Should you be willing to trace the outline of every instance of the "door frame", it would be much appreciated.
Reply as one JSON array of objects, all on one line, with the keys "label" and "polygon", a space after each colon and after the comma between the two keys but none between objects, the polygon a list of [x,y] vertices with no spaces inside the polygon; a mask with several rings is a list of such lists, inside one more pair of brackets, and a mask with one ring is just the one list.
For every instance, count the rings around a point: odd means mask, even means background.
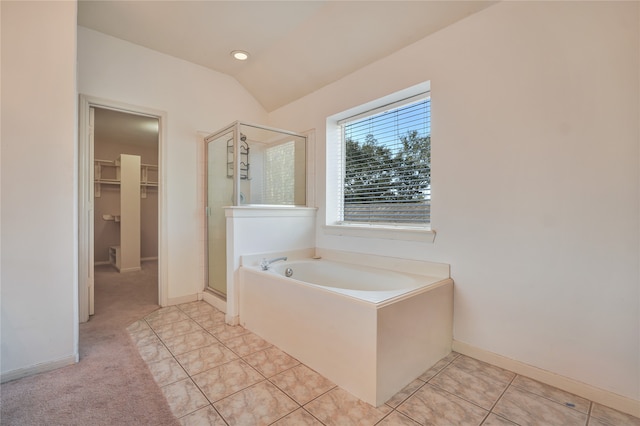
[{"label": "door frame", "polygon": [[165,188],[166,188],[166,169],[167,150],[165,138],[166,133],[166,112],[82,94],[79,97],[78,170],[78,206],[79,210],[78,219],[78,288],[79,322],[88,322],[91,310],[93,282],[94,206],[94,151],[90,108],[99,108],[115,110],[131,114],[153,117],[159,120],[158,138],[158,304],[166,307],[168,296],[168,267],[167,263],[168,255]]}]

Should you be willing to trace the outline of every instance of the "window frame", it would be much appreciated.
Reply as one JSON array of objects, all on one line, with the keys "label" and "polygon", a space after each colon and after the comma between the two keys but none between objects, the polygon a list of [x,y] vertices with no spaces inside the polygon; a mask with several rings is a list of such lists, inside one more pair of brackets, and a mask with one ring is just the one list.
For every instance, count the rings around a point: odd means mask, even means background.
[{"label": "window frame", "polygon": [[326,159],[326,219],[324,227],[325,233],[330,235],[428,242],[433,242],[435,238],[432,219],[429,224],[399,224],[387,223],[383,224],[367,223],[341,222],[338,216],[341,209],[340,203],[344,203],[344,160],[338,164],[335,160],[340,154],[343,159],[345,146],[341,134],[341,123],[376,114],[390,108],[398,108],[405,104],[415,102],[420,96],[431,97],[430,83],[428,81],[409,88],[358,106],[327,118],[326,125],[327,134]]}]

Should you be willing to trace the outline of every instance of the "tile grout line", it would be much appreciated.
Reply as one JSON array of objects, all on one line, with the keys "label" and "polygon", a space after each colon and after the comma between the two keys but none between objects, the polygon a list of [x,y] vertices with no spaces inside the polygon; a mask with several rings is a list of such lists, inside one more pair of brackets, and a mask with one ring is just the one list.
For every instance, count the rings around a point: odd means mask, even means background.
[{"label": "tile grout line", "polygon": [[[265,381],[271,384],[297,405],[297,408],[292,411],[287,413],[270,424],[275,423],[280,420],[298,410],[302,409],[311,416],[323,425],[326,425],[324,423],[305,408],[306,405],[337,388],[338,386],[334,384],[334,386],[317,396],[308,401],[304,405],[300,404],[297,400],[274,382],[272,378],[278,375],[291,370],[301,365],[307,365],[302,363],[296,358],[293,357],[276,346],[270,343],[270,346],[247,354],[243,356],[241,356],[235,352],[243,362],[244,362],[264,377]],[[275,348],[295,360],[296,360],[297,364],[278,372],[269,378],[245,359],[247,357],[257,353],[266,351],[271,348]],[[235,393],[237,393],[242,391],[256,384],[254,384]],[[315,370],[311,370],[318,374]],[[233,351],[230,347],[228,349]]]},{"label": "tile grout line", "polygon": [[[209,406],[214,410],[227,426],[229,426],[229,423],[214,405],[210,400],[206,394],[197,383],[193,378],[193,376],[183,367],[189,378],[198,390],[205,398],[209,402],[208,406]],[[210,334],[218,343],[216,344],[222,344],[224,347],[224,344],[206,329],[199,324],[191,315],[183,310],[178,306],[189,318],[192,321],[200,327],[206,332]],[[188,415],[190,415],[206,407],[201,408],[197,409],[190,413],[183,416],[179,418],[179,420],[184,418]],[[176,360],[182,367],[182,364],[176,359]]]},{"label": "tile grout line", "polygon": [[[324,426],[326,424],[323,422],[306,409],[305,406],[315,400],[328,393],[337,387],[337,385],[335,385],[326,391],[306,402],[304,405],[300,403],[291,396],[283,389],[279,387],[276,383],[271,380],[274,377],[278,375],[291,370],[301,365],[305,365],[295,358],[275,346],[271,346],[276,348],[290,357],[294,359],[299,363],[294,366],[290,367],[277,373],[270,377],[265,376],[267,381],[292,400],[298,405],[298,408],[288,413],[271,423],[269,424],[273,424],[282,419],[286,417],[299,409],[303,410],[310,415]],[[269,348],[265,349],[265,351]]]},{"label": "tile grout line", "polygon": [[501,418],[503,418],[513,423],[517,424],[519,424],[514,421],[498,414],[493,412],[494,409],[498,403],[503,397],[506,392],[510,388],[517,377],[519,375],[515,374],[514,375],[496,400],[491,407],[489,411],[483,420],[480,424],[481,425],[485,423],[488,417],[492,414]]},{"label": "tile grout line", "polygon": [[[305,365],[269,342],[265,341],[270,346],[255,350],[244,355],[240,355],[245,344],[244,342],[234,350],[216,336],[210,329],[211,327],[206,328],[196,319],[191,316],[196,315],[202,321],[211,319],[215,327],[217,320],[210,315],[218,311],[214,308],[209,312],[205,312],[198,309],[189,310],[189,313],[177,304],[175,309],[167,312],[179,312],[183,314],[194,324],[208,335],[213,337],[214,341],[237,357],[235,360],[227,361],[219,365],[224,365],[236,360],[239,360],[246,365],[250,367],[252,371],[256,372],[262,380],[238,390],[216,401],[220,401],[244,391],[260,383],[268,382],[289,399],[294,402],[297,407],[291,411],[281,416],[269,424],[273,424],[285,418],[300,409],[324,426],[326,424],[310,412],[305,406],[340,387],[336,385],[308,401],[304,404],[301,404],[297,401],[283,389],[276,384],[272,379],[278,375],[287,372],[300,365]],[[560,396],[553,400],[554,394],[549,395],[542,395],[540,390],[536,388],[531,390],[521,385],[516,384],[515,382],[519,375],[518,374],[508,370],[513,376],[488,410],[474,402],[473,402],[462,396],[456,394],[431,383],[435,378],[439,376],[458,359],[462,355],[454,352],[455,356],[433,374],[434,375],[426,380],[418,378],[423,383],[407,395],[399,402],[394,406],[383,404],[391,410],[379,420],[374,423],[379,424],[396,412],[396,414],[406,417],[413,421],[417,420],[397,409],[403,404],[412,397],[426,385],[429,385],[449,395],[471,404],[488,412],[478,424],[484,424],[491,415],[513,422],[513,421],[502,415],[498,414],[494,411],[496,407],[510,389],[516,389],[525,393],[545,400],[553,404],[573,411],[578,414],[586,415],[585,426],[591,423],[591,419],[596,419],[604,424],[610,424],[609,420],[603,419],[593,416],[593,412],[595,403],[585,398],[581,398],[589,403],[586,413],[560,401],[564,398]],[[270,377],[263,373],[255,366],[245,359],[259,353],[267,351],[272,348],[277,349],[295,360],[297,364],[278,372]],[[201,388],[195,382],[192,375],[187,371],[185,366],[178,360],[177,356],[170,349],[149,322],[148,316],[152,316],[151,320],[155,319],[155,314],[159,311],[154,311],[148,315],[142,319],[147,326],[152,332],[154,337],[161,343],[163,348],[169,352],[170,356],[164,359],[172,358],[178,364],[187,377],[195,387],[205,398],[220,418],[228,425],[230,424],[215,407],[213,402],[209,399]],[[227,341],[252,333],[244,328],[245,332],[228,338]],[[208,406],[204,406],[182,416],[178,419],[182,419]],[[165,324],[173,324],[183,320],[177,319]],[[216,366],[196,374],[200,374],[219,366]],[[162,388],[180,381],[165,384]],[[135,341],[139,354],[141,348]],[[211,345],[207,345],[200,348],[192,349],[195,351]],[[149,366],[149,360],[144,362]],[[257,360],[255,365],[261,365]],[[157,386],[159,383],[154,380]],[[573,400],[568,399],[569,403]],[[159,319],[162,314],[158,315]],[[159,326],[164,326],[164,323]],[[160,362],[161,360],[154,362]],[[190,351],[184,352],[189,353]]]},{"label": "tile grout line", "polygon": [[[208,405],[212,408],[225,423],[225,424],[229,426],[229,422],[224,417],[215,406],[201,387],[197,383],[193,378],[193,377],[180,362],[176,358],[176,360],[183,368],[188,377],[194,385],[209,403]],[[213,337],[218,343],[228,349],[230,349],[214,335],[201,325],[188,313],[178,306],[178,310],[179,309],[188,316],[190,320],[200,327],[207,333]],[[183,416],[177,419],[181,419],[200,410],[206,406],[201,408],[197,409],[190,413]],[[224,365],[229,363],[234,360],[231,360],[219,365]],[[198,373],[197,374],[203,373],[217,367],[212,367],[211,369]]]},{"label": "tile grout line", "polygon": [[[297,408],[292,411],[287,413],[274,421],[275,422],[269,423],[272,424],[278,421],[296,411],[302,407],[298,402],[282,390],[265,375],[250,363],[246,360],[244,358],[253,354],[268,350],[270,347],[274,347],[273,345],[248,354],[244,356],[241,356],[223,343],[221,342],[227,349],[231,351],[244,363],[259,374],[264,379],[245,387],[234,392],[216,401],[217,402],[221,401],[232,396],[244,391],[260,383],[267,382],[273,385],[298,406]],[[218,412],[223,419],[228,423],[226,419]],[[293,367],[282,371],[287,371]],[[213,402],[211,404],[213,407]]]},{"label": "tile grout line", "polygon": [[591,422],[591,412],[593,404],[593,403],[594,402],[590,401],[586,419],[584,426],[589,426],[589,425]]},{"label": "tile grout line", "polygon": [[[165,348],[171,355],[171,356],[185,373],[187,377],[202,394],[212,407],[215,411],[215,409],[208,399],[204,393],[196,383],[190,374],[177,358],[175,354],[169,349],[164,341],[158,334],[155,329],[151,326],[145,318],[145,321],[161,343]],[[201,407],[180,417],[176,416],[176,413],[173,413],[173,410],[171,410],[174,415],[178,420],[190,415],[203,408],[207,408],[206,407]],[[193,321],[191,317],[185,312],[181,308],[177,307],[180,311],[186,314],[189,318],[189,320]],[[159,386],[161,390],[166,386],[180,381],[179,379],[178,381],[167,384],[163,386]],[[178,321],[174,321],[166,324],[172,324]],[[147,367],[149,364],[147,361]],[[185,378],[180,380],[186,380]],[[166,394],[165,397],[166,400]]]},{"label": "tile grout line", "polygon": [[[520,391],[525,392],[525,393],[545,400],[551,403],[564,408],[572,411],[576,413],[586,415],[586,421],[585,426],[589,423],[591,416],[591,407],[593,406],[594,402],[585,398],[583,398],[569,392],[563,391],[560,388],[561,391],[577,397],[583,399],[589,403],[589,407],[586,413],[579,410],[564,403],[564,404],[550,397],[532,391],[524,387],[513,384],[509,386],[512,386]],[[516,374],[516,378],[519,376],[527,378],[528,377]],[[597,419],[604,422],[608,424],[608,421]]]},{"label": "tile grout line", "polygon": [[[302,408],[314,418],[324,425],[324,423],[304,408],[308,404],[326,394],[339,387],[336,385],[330,389],[314,398],[303,405],[300,404],[274,383],[267,377],[246,361],[243,357],[252,355],[261,351],[265,351],[270,348],[265,348],[248,354],[243,356],[227,346],[224,342],[220,341],[217,337],[199,324],[186,312],[182,310],[179,306],[175,307],[189,317],[189,320],[192,321],[202,328],[218,342],[237,356],[239,360],[246,364],[265,379],[262,381],[267,381],[275,386],[279,390],[283,392],[287,397],[294,401],[299,407],[294,410],[286,414],[276,421],[289,415],[297,410],[297,409]],[[256,384],[255,383],[230,394],[214,402],[209,399],[204,392],[196,383],[192,376],[191,376],[177,359],[173,352],[167,347],[165,343],[156,332],[151,325],[147,323],[153,332],[163,345],[169,352],[174,359],[180,366],[191,381],[203,395],[209,403],[225,422],[228,424],[227,420],[222,415],[215,407],[213,404],[245,390]],[[458,354],[440,368],[437,371],[433,376],[426,381],[417,389],[399,403],[396,408],[390,407],[391,411],[377,422],[375,423],[377,424],[381,422],[395,411],[396,411],[401,415],[407,416],[410,420],[416,421],[415,419],[397,410],[400,405],[416,393],[420,389],[431,382],[436,377],[439,375],[457,359],[459,358],[460,354]],[[485,409],[466,399],[440,388],[436,386],[439,389],[453,396],[461,399],[479,407],[480,408]],[[204,407],[198,409],[181,417],[182,418]],[[491,412],[490,410],[483,420],[484,421]],[[220,365],[228,364],[234,360],[222,364]],[[295,366],[283,371],[287,371],[295,367]],[[177,320],[166,324],[178,322]],[[235,336],[232,338],[243,336],[242,335]],[[515,379],[515,375],[511,381],[511,382]],[[299,363],[298,365],[302,364],[296,359]],[[269,347],[276,347],[272,345]],[[231,338],[227,340],[233,339]],[[277,374],[283,373],[281,372]],[[263,382],[261,381],[257,383]],[[506,391],[506,387],[504,392]]]},{"label": "tile grout line", "polygon": [[[312,417],[318,421],[321,425],[326,426],[326,423],[325,423],[319,419],[312,413],[303,406],[302,409]],[[322,394],[323,395],[329,392],[329,391],[326,392]]]},{"label": "tile grout line", "polygon": [[[324,423],[310,412],[302,405],[277,385],[248,362],[244,358],[262,351],[265,351],[274,346],[272,344],[268,347],[247,354],[243,356],[229,347],[222,341],[218,339],[215,335],[205,328],[200,325],[189,313],[183,310],[180,306],[175,306],[178,310],[186,315],[190,321],[192,321],[202,328],[207,333],[213,337],[216,341],[234,354],[237,358],[259,374],[264,380],[259,381],[258,383],[266,381],[273,385],[286,396],[295,403],[298,407],[294,410],[277,419],[276,422],[281,419],[291,414],[301,408],[307,413],[324,425]],[[154,328],[149,324],[145,316],[144,320],[163,346],[171,355],[185,373],[187,377],[205,398],[213,408],[228,425],[228,422],[216,408],[213,404],[229,397],[256,385],[257,383],[247,386],[220,399],[215,401],[211,401],[202,389],[198,386],[193,377],[180,362],[175,355],[167,346],[163,339],[158,334]],[[334,386],[326,391],[307,402],[306,405],[326,394],[337,388],[338,386],[334,384]],[[298,363],[296,366],[291,367],[278,373],[279,374],[292,369],[302,364],[298,359],[294,358]],[[180,417],[180,419],[201,409],[207,407],[202,407]],[[181,321],[177,320],[162,325],[172,324]],[[242,335],[250,333],[248,332],[229,339],[242,336]],[[225,362],[221,365],[227,364],[235,360]],[[392,411],[385,416],[386,417],[394,411],[392,407]],[[171,383],[176,383],[181,380],[176,381]],[[166,384],[162,387],[169,385],[170,384]],[[451,361],[446,365],[450,365]],[[445,365],[440,371],[446,367]]]},{"label": "tile grout line", "polygon": [[[483,410],[488,412],[483,421],[484,421],[491,411],[481,406],[477,403],[470,400],[462,396],[456,394],[435,384],[431,384],[430,382],[444,372],[445,369],[453,364],[454,361],[460,357],[459,353],[455,358],[446,364],[445,366],[438,370],[436,374],[425,382],[425,385],[429,385],[450,395],[462,400],[479,408]],[[507,390],[505,388],[500,397]],[[513,377],[510,382],[513,381]],[[495,406],[495,402],[492,408]],[[412,418],[412,420],[416,420]]]},{"label": "tile grout line", "polygon": [[[414,395],[421,389],[428,385],[431,380],[437,376],[454,362],[460,355],[458,354],[455,356],[443,366],[436,371],[434,375],[425,381],[419,378],[431,369],[427,369],[421,376],[416,379],[425,382],[411,393],[394,407],[389,406],[392,410],[379,421],[375,423],[378,424],[395,412],[396,412],[400,415],[404,416],[417,423],[421,423],[409,415],[397,410],[401,405]],[[431,367],[432,369],[435,365]]]},{"label": "tile grout line", "polygon": [[[176,362],[184,372],[187,376],[187,377],[194,385],[198,390],[202,394],[212,407],[215,411],[215,408],[206,395],[202,390],[196,383],[191,375],[177,358],[175,354],[168,348],[165,342],[158,334],[148,321],[148,314],[147,317],[143,318],[145,322],[163,346],[171,355],[171,356]],[[176,306],[177,309],[188,317],[189,321],[193,321],[195,323],[200,326],[190,315],[178,306]],[[162,389],[166,386],[176,383],[182,380],[187,380],[185,379],[177,380],[177,381],[160,386],[154,376],[154,380],[158,386]],[[178,418],[175,413],[172,412],[177,419],[180,419],[193,413],[205,407],[201,407]],[[174,321],[170,322],[161,325],[173,324],[180,321]],[[149,362],[145,361],[145,362],[149,369]],[[159,362],[164,360],[159,360]],[[154,311],[157,312],[159,311]],[[187,334],[189,333],[184,333]],[[171,336],[174,337],[176,336]],[[211,336],[214,337],[216,336]],[[170,358],[165,358],[168,359]],[[165,398],[166,400],[166,395]],[[226,424],[226,419],[225,422]]]},{"label": "tile grout line", "polygon": [[315,416],[307,409],[305,407],[312,402],[318,399],[332,391],[339,387],[338,386],[334,384],[334,386],[327,390],[328,391],[323,392],[305,403],[304,405],[301,405],[301,409],[302,408],[311,415],[324,425],[325,423],[323,422]]},{"label": "tile grout line", "polygon": [[[395,412],[399,415],[406,417],[415,422],[420,423],[412,417],[398,410],[398,406],[399,407],[410,398],[426,385],[435,377],[438,375],[454,361],[460,355],[456,355],[449,361],[443,366],[436,371],[433,376],[426,380],[419,378],[431,369],[428,369],[419,377],[414,380],[419,380],[423,383],[417,388],[409,394],[403,399],[394,407],[386,403],[382,404],[392,409],[392,410],[376,423],[376,425],[381,423],[386,418],[393,414]],[[398,391],[402,393],[402,390]],[[435,365],[431,367],[432,369]]]},{"label": "tile grout line", "polygon": [[435,367],[435,365],[428,369],[416,379],[425,382],[399,403],[394,407],[390,407],[395,411],[399,413],[405,415],[396,409],[405,402],[412,396],[421,389],[427,384],[434,378],[439,375],[442,371],[452,364],[459,356],[459,354],[455,356],[443,366],[436,371],[433,376],[426,380],[421,379],[419,378],[430,370],[430,369]]},{"label": "tile grout line", "polygon": [[[379,421],[375,422],[374,426],[377,425],[378,425],[382,422],[387,418],[393,414],[396,410],[392,408],[390,412],[383,416]],[[401,414],[400,412],[397,413]]]},{"label": "tile grout line", "polygon": [[[177,358],[175,354],[168,348],[165,342],[158,334],[154,328],[150,325],[145,316],[144,320],[152,331],[156,336],[160,342],[171,355],[171,356],[185,373],[187,377],[204,397],[209,403],[209,404],[223,420],[228,426],[227,421],[215,407],[209,399],[205,393],[195,381],[192,376],[180,362]],[[192,318],[190,314],[186,312],[178,306],[175,307],[187,316],[189,320],[193,322],[200,327],[207,333],[213,337],[218,343],[222,344],[219,339],[199,324]],[[178,420],[192,414],[201,409],[206,408],[206,406],[196,409],[178,418],[174,412],[174,415]],[[182,379],[175,382],[169,383],[163,386],[159,386],[157,382],[156,383],[161,389],[168,385],[173,384],[186,379]],[[180,321],[173,321],[166,324],[173,324]],[[147,367],[149,364],[146,360]]]},{"label": "tile grout line", "polygon": [[[274,346],[270,344],[270,346],[265,348],[260,349],[254,352],[249,353],[242,356],[217,338],[216,336],[203,327],[187,312],[182,311],[188,316],[190,320],[202,327],[205,331],[214,337],[218,342],[220,344],[230,351],[241,361],[261,376],[264,379],[236,391],[216,401],[211,401],[204,391],[199,387],[193,378],[180,363],[176,358],[176,360],[181,366],[197,388],[205,397],[214,410],[218,413],[223,420],[228,424],[228,422],[215,406],[214,403],[218,402],[244,391],[247,389],[260,383],[267,382],[273,385],[279,390],[288,398],[296,404],[297,408],[292,411],[287,413],[273,422],[276,422],[303,407],[289,395],[281,389],[264,374],[251,364],[244,358],[259,352],[265,351]],[[222,366],[236,360],[231,360],[222,364]],[[287,371],[295,367],[295,366],[282,371],[282,372]],[[245,333],[232,338],[241,336],[249,333]],[[182,309],[178,305],[178,309]],[[205,371],[198,373],[199,374]]]}]

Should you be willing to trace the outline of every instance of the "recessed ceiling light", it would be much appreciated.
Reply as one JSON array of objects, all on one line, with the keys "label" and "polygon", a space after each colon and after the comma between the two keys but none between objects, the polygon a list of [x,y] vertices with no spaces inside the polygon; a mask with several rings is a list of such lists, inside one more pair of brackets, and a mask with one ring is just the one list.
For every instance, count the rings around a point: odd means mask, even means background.
[{"label": "recessed ceiling light", "polygon": [[231,55],[236,59],[242,61],[247,60],[249,56],[248,52],[243,51],[239,50],[235,50],[231,52]]}]

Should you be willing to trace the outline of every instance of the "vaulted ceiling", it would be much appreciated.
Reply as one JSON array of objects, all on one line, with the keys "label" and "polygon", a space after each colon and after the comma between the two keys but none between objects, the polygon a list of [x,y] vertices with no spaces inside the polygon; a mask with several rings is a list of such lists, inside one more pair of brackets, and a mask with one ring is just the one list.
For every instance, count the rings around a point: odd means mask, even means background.
[{"label": "vaulted ceiling", "polygon": [[[270,112],[337,80],[354,71],[491,5],[494,1],[264,1],[81,1],[78,7],[78,24],[85,27],[233,76]],[[248,51],[251,57],[246,61],[236,61],[229,53],[234,50]]]}]

